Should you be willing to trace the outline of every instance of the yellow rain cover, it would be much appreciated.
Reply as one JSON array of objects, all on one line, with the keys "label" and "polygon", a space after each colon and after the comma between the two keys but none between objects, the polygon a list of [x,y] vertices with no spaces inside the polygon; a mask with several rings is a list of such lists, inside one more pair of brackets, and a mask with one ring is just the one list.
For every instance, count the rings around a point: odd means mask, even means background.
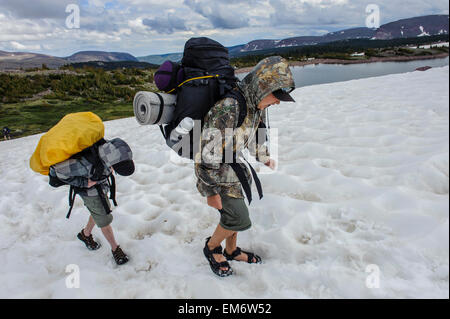
[{"label": "yellow rain cover", "polygon": [[48,175],[50,166],[68,159],[73,155],[92,145],[104,137],[104,126],[102,120],[95,114],[91,112],[81,112],[69,114],[62,118],[58,123],[42,136],[35,151],[30,159],[30,166],[33,171],[44,175]]}]

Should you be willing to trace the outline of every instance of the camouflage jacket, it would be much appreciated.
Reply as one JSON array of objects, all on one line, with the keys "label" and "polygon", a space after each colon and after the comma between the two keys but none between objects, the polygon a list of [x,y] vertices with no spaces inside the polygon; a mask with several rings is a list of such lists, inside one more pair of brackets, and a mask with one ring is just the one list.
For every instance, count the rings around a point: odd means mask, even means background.
[{"label": "camouflage jacket", "polygon": [[[195,155],[195,171],[197,178],[197,188],[201,195],[207,197],[217,194],[225,195],[236,198],[243,198],[242,187],[235,173],[227,161],[226,154],[230,154],[229,150],[238,153],[246,149],[260,162],[265,163],[271,158],[265,143],[256,144],[256,136],[260,122],[265,120],[264,112],[257,108],[258,104],[269,94],[281,88],[295,87],[295,83],[287,62],[280,57],[274,56],[262,60],[237,86],[246,99],[247,105],[247,115],[242,125],[236,129],[239,115],[239,103],[234,98],[226,98],[219,101],[213,106],[204,119],[200,152]],[[247,168],[244,164],[239,164],[244,167],[250,185],[252,181],[251,175]],[[213,138],[220,132],[222,138]],[[222,160],[225,151],[225,164]]]}]

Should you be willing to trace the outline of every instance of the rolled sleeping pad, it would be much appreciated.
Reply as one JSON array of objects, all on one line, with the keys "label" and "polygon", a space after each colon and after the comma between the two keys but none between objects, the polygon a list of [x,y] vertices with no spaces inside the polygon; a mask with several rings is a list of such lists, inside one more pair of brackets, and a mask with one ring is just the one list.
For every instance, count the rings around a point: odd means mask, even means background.
[{"label": "rolled sleeping pad", "polygon": [[135,95],[133,103],[135,118],[140,125],[158,125],[167,124],[172,121],[176,104],[177,96],[172,94],[158,93],[140,91]]}]

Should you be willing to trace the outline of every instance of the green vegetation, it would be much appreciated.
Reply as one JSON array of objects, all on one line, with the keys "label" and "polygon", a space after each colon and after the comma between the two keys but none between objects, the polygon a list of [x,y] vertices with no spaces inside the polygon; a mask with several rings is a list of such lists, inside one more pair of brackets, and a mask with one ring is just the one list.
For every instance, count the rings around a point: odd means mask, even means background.
[{"label": "green vegetation", "polygon": [[79,69],[69,66],[57,71],[48,71],[45,67],[40,70],[32,72],[23,72],[15,74],[0,73],[0,127],[8,126],[12,132],[12,137],[21,137],[46,131],[54,125],[65,115],[73,112],[90,111],[94,112],[104,120],[110,120],[133,116],[132,102],[135,94],[140,90],[155,91],[156,87],[153,83],[154,69],[119,69],[108,71],[99,68],[85,67]]}]

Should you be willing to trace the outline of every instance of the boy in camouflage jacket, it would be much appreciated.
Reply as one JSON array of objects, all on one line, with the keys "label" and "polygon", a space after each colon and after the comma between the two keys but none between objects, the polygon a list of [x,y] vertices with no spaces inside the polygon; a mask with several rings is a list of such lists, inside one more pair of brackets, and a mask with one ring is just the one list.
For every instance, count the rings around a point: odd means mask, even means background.
[{"label": "boy in camouflage jacket", "polygon": [[[201,195],[207,198],[208,205],[218,210],[221,215],[220,222],[212,236],[208,238],[204,249],[204,253],[209,262],[213,272],[222,277],[232,275],[232,269],[226,260],[245,261],[249,263],[260,263],[262,258],[252,253],[242,251],[237,245],[237,232],[249,229],[251,225],[248,209],[245,203],[240,181],[230,165],[223,161],[223,153],[227,154],[227,150],[231,148],[234,153],[238,154],[246,148],[260,162],[274,170],[276,162],[270,158],[266,145],[256,142],[256,136],[260,122],[265,120],[263,110],[273,104],[278,104],[282,101],[295,101],[289,94],[295,87],[294,80],[287,61],[280,57],[274,56],[262,60],[237,86],[245,98],[247,106],[247,114],[242,125],[236,129],[240,110],[238,100],[231,98],[226,98],[218,101],[205,117],[200,152],[195,155],[195,172],[198,179],[197,188]],[[240,164],[250,185],[252,181],[251,176],[245,164]],[[210,133],[215,130],[220,133],[222,138],[215,139],[211,142]],[[222,255],[221,242],[226,239],[226,248]]]}]

